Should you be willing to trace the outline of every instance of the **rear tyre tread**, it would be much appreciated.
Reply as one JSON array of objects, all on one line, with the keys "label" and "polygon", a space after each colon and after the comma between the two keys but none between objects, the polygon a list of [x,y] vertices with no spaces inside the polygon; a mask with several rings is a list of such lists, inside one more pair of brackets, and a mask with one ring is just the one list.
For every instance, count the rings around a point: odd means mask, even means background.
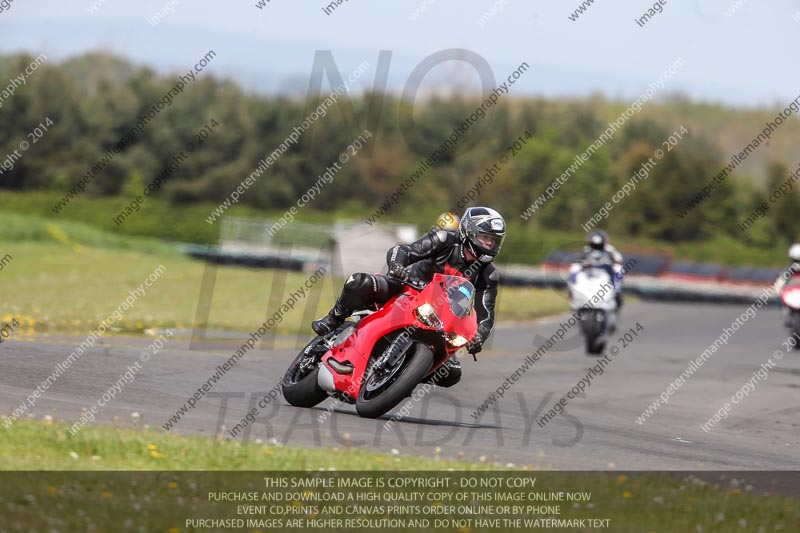
[{"label": "rear tyre tread", "polygon": [[319,336],[314,339],[300,351],[284,375],[281,381],[282,392],[285,399],[291,406],[309,408],[315,406],[327,398],[328,396],[327,392],[320,388],[317,382],[317,378],[319,370],[318,366],[308,374],[295,383],[289,383],[289,377],[293,369],[299,364],[302,359],[302,354],[309,345],[316,344],[324,340]]}]

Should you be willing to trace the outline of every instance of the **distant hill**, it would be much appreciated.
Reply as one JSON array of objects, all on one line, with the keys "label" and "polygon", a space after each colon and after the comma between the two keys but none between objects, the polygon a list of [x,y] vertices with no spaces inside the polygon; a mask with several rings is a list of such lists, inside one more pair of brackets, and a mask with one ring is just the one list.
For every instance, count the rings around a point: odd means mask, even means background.
[{"label": "distant hill", "polygon": [[[792,115],[736,169],[733,176],[698,201],[702,188],[786,106],[747,110],[690,100],[680,94],[665,94],[626,119],[616,133],[586,158],[584,152],[631,103],[597,94],[586,98],[501,97],[489,108],[481,95],[431,92],[411,104],[395,94],[361,94],[332,103],[247,92],[234,80],[215,78],[209,71],[199,72],[177,90],[175,74],[163,75],[119,57],[97,52],[43,65],[18,92],[4,101],[0,119],[0,155],[9,154],[46,119],[53,123],[24,157],[3,167],[0,188],[18,191],[56,191],[63,199],[55,214],[70,210],[71,194],[87,198],[136,198],[157,176],[168,177],[156,193],[166,206],[215,205],[223,217],[233,193],[251,176],[251,182],[233,204],[274,213],[296,205],[315,184],[319,189],[303,208],[326,213],[348,211],[352,217],[385,222],[423,212],[438,212],[480,202],[501,209],[516,225],[572,233],[596,215],[675,131],[688,130],[639,183],[595,223],[622,236],[674,243],[726,239],[771,249],[800,236],[800,187],[796,187],[745,233],[738,226],[800,162],[793,142],[800,137],[800,121]],[[18,75],[31,60],[30,56],[0,56],[0,80]],[[337,160],[346,162],[321,186],[321,177]],[[161,222],[141,213],[142,228]],[[353,147],[360,135],[366,144]],[[74,188],[83,179],[85,191]]]}]

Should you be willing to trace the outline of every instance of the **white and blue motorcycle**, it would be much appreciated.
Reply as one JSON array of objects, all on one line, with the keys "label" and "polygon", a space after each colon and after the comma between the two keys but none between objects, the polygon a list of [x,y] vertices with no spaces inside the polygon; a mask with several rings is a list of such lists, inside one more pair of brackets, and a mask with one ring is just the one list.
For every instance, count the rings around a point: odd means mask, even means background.
[{"label": "white and blue motorcycle", "polygon": [[617,293],[620,288],[617,282],[619,275],[614,265],[585,262],[571,265],[567,284],[570,296],[570,305],[580,322],[581,329],[586,341],[586,353],[593,355],[600,355],[604,352],[608,335],[616,330],[618,315]]}]

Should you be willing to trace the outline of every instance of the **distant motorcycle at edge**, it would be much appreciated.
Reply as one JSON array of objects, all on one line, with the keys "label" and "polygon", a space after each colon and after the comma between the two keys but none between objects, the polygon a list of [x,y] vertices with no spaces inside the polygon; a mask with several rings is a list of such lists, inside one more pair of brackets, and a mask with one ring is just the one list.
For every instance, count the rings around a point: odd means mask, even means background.
[{"label": "distant motorcycle at edge", "polygon": [[794,337],[795,345],[800,342],[800,282],[791,282],[781,289],[780,298],[784,307],[782,312],[784,313],[784,324],[789,331],[790,335]]}]

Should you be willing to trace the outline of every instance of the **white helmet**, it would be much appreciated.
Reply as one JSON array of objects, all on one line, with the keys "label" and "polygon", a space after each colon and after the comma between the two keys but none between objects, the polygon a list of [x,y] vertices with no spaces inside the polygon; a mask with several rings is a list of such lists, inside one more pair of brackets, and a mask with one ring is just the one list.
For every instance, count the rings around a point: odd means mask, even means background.
[{"label": "white helmet", "polygon": [[795,262],[800,262],[800,243],[795,243],[790,246],[788,253],[790,259]]}]

